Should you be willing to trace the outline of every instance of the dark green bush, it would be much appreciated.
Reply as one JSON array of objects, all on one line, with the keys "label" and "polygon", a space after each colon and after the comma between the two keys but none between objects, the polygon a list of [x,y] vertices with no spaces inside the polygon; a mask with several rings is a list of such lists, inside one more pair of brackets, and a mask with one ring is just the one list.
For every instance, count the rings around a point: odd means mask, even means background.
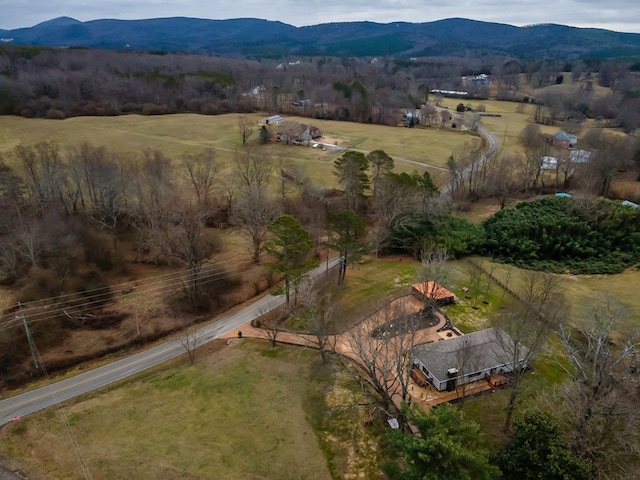
[{"label": "dark green bush", "polygon": [[483,223],[486,236],[485,253],[521,267],[557,272],[569,272],[579,274],[590,274],[617,273],[640,261],[640,209],[623,206],[619,203],[603,199],[594,201],[557,197],[551,197],[532,202],[524,202],[511,209],[502,210]]}]

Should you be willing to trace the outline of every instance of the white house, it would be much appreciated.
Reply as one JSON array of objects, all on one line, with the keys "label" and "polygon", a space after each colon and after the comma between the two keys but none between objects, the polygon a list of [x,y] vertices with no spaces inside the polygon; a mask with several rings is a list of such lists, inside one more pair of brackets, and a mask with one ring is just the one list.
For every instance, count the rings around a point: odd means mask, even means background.
[{"label": "white house", "polygon": [[413,347],[414,363],[413,368],[419,370],[438,391],[454,391],[457,386],[481,380],[496,374],[512,372],[517,364],[524,368],[528,352],[527,348],[516,342],[505,332],[498,327],[492,328]]}]

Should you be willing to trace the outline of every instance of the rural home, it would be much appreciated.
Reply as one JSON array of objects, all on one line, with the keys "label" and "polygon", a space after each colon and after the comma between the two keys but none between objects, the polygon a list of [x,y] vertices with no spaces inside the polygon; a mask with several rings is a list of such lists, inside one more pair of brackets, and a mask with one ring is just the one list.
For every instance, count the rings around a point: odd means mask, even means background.
[{"label": "rural home", "polygon": [[403,122],[405,127],[409,127],[413,125],[418,125],[423,117],[418,110],[414,109],[408,109],[403,115]]},{"label": "rural home", "polygon": [[322,134],[318,128],[314,126],[310,126],[294,121],[288,120],[283,122],[276,135],[276,141],[281,142],[299,144],[307,144],[314,140],[321,138]]},{"label": "rural home", "polygon": [[570,162],[577,164],[588,163],[591,157],[592,152],[587,150],[572,150],[570,153]]},{"label": "rural home", "polygon": [[491,86],[493,83],[490,77],[486,74],[480,74],[470,78],[466,78],[467,84],[471,86]]},{"label": "rural home", "polygon": [[577,143],[578,139],[575,135],[569,134],[563,131],[560,131],[552,136],[551,141],[552,139],[552,145],[555,147],[570,148],[574,148]]},{"label": "rural home", "polygon": [[426,377],[431,384],[439,391],[454,391],[458,386],[487,379],[493,375],[512,372],[517,363],[522,367],[526,367],[525,363],[528,351],[525,347],[515,342],[505,331],[495,327],[435,342],[414,346],[413,351],[413,369],[418,377]]},{"label": "rural home", "polygon": [[558,167],[558,159],[555,157],[548,156],[544,156],[542,157],[541,158],[541,169],[546,170],[556,170]]},{"label": "rural home", "polygon": [[412,285],[412,290],[415,295],[422,300],[430,301],[434,301],[439,305],[444,305],[454,303],[456,299],[455,294],[433,281],[430,281]]}]

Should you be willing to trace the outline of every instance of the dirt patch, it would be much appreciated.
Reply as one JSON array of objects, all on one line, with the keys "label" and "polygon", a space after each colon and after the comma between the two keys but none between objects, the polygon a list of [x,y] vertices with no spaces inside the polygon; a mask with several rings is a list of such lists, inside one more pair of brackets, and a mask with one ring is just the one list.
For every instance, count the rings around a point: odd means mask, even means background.
[{"label": "dirt patch", "polygon": [[398,317],[375,328],[371,334],[372,338],[377,339],[381,339],[387,337],[393,337],[405,334],[411,331],[420,330],[435,326],[440,322],[440,318],[436,315],[434,311],[426,311],[422,308],[420,311],[411,313]]}]

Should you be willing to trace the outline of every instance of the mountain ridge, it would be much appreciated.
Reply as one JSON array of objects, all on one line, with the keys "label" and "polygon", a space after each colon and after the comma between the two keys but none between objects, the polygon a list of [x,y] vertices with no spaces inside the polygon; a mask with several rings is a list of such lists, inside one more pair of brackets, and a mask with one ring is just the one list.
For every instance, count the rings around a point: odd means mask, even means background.
[{"label": "mountain ridge", "polygon": [[469,54],[482,55],[499,54],[523,59],[531,58],[568,59],[594,57],[615,58],[619,57],[640,58],[640,34],[617,32],[603,29],[583,28],[548,23],[521,27],[506,24],[459,18],[452,18],[423,23],[400,22],[380,23],[364,21],[360,22],[336,22],[297,27],[282,22],[253,18],[214,20],[185,17],[173,17],[132,20],[101,19],[82,22],[70,17],[58,17],[31,27],[11,30],[0,30],[0,35],[12,44],[52,47],[74,47],[145,50],[239,56],[268,57],[295,55],[379,56],[439,56]]}]

